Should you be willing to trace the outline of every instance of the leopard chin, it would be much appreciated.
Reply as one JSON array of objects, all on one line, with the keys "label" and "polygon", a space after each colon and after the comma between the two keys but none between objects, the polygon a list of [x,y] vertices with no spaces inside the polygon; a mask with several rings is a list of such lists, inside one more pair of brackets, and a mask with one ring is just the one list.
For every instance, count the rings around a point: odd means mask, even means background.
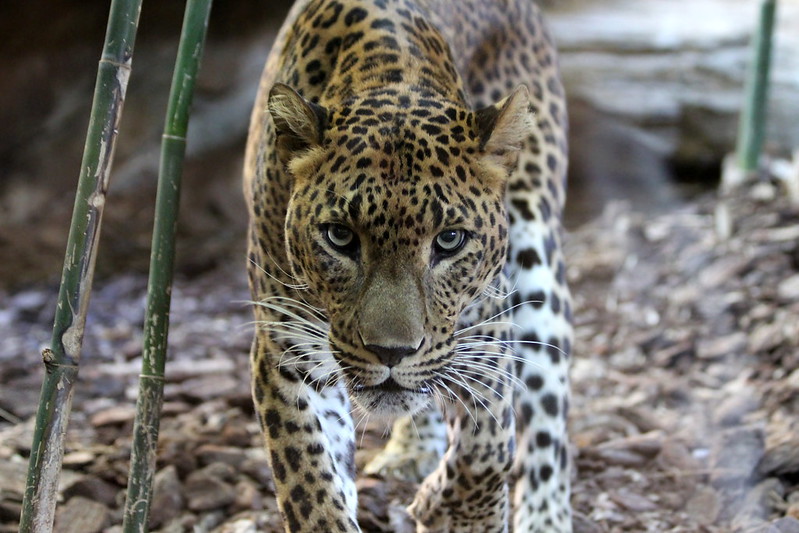
[{"label": "leopard chin", "polygon": [[423,384],[414,389],[402,386],[390,376],[380,384],[367,386],[348,384],[349,395],[355,406],[364,412],[373,415],[392,418],[405,415],[412,415],[421,411],[430,405],[432,401],[432,388]]}]

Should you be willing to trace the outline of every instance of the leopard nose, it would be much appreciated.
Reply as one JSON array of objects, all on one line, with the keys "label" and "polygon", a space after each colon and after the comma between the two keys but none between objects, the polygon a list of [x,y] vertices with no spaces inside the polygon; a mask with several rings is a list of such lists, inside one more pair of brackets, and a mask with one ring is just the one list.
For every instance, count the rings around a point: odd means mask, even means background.
[{"label": "leopard nose", "polygon": [[417,352],[423,342],[417,347],[390,347],[371,344],[365,345],[365,348],[375,354],[383,364],[390,368],[396,366],[405,357],[413,354]]}]

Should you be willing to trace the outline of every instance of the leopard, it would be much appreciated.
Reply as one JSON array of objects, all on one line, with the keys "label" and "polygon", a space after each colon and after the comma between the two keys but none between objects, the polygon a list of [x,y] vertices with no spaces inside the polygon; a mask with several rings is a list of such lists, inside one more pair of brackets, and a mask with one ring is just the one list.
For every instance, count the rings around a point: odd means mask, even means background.
[{"label": "leopard", "polygon": [[403,503],[407,530],[421,532],[571,532],[570,499],[571,460],[567,429],[572,328],[572,306],[562,246],[566,190],[568,117],[555,44],[540,9],[532,0],[298,0],[290,9],[267,58],[252,113],[245,157],[243,186],[248,214],[247,267],[256,327],[250,355],[252,395],[274,481],[277,503],[286,532],[357,532],[356,436],[359,425],[375,419],[392,426],[386,446],[361,470],[368,475],[401,477],[419,482],[413,501]]}]

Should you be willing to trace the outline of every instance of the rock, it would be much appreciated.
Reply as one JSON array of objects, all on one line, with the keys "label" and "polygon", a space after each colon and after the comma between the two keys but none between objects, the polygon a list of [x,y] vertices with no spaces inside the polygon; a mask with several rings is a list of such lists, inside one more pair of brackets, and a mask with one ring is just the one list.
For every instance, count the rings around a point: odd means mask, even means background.
[{"label": "rock", "polygon": [[599,448],[589,449],[587,448],[582,451],[588,456],[594,457],[610,465],[615,465],[631,467],[636,467],[644,465],[649,460],[641,455],[630,450],[620,449],[605,449]]},{"label": "rock", "polygon": [[71,452],[65,454],[62,461],[62,466],[68,466],[75,467],[92,463],[96,457],[95,453],[88,450],[82,450],[80,451]]},{"label": "rock", "polygon": [[108,523],[110,517],[108,508],[103,504],[87,498],[77,496],[70,499],[66,504],[57,509],[54,530],[55,533],[99,533]]},{"label": "rock", "polygon": [[239,380],[228,374],[212,376],[205,376],[189,379],[178,385],[170,385],[165,388],[165,396],[173,397],[176,395],[180,395],[191,401],[198,402],[203,402],[218,398],[223,397],[240,389],[241,385]]},{"label": "rock", "polygon": [[761,522],[768,517],[771,506],[775,499],[781,499],[784,494],[784,488],[781,482],[775,478],[768,478],[755,486],[745,493],[742,503],[734,508],[737,510],[732,520],[733,526],[748,527],[754,524]]},{"label": "rock", "polygon": [[162,431],[159,440],[159,463],[174,465],[181,476],[186,476],[190,473],[198,469],[197,458],[193,452],[194,444],[186,441],[186,437],[180,437],[180,434],[173,433],[172,431]]},{"label": "rock", "polygon": [[269,464],[264,452],[258,448],[257,456],[249,458],[242,463],[240,467],[240,471],[259,483],[261,487],[273,492],[274,490],[274,485]]},{"label": "rock", "polygon": [[230,446],[221,446],[213,444],[206,444],[198,447],[195,452],[201,465],[208,465],[215,462],[219,462],[229,465],[235,469],[239,469],[241,465],[247,458],[246,450]]},{"label": "rock", "polygon": [[747,347],[747,337],[745,333],[741,332],[733,332],[731,334],[719,337],[700,339],[697,344],[696,349],[696,356],[705,359],[718,358],[739,353]]},{"label": "rock", "polygon": [[150,506],[149,527],[152,529],[166,523],[179,516],[183,511],[185,504],[185,500],[183,494],[183,488],[178,477],[177,470],[173,465],[169,465],[157,472],[154,477],[152,502]]},{"label": "rock", "polygon": [[184,486],[187,503],[188,508],[194,511],[206,511],[218,509],[226,507],[234,502],[236,497],[235,491],[233,486],[204,470],[200,470],[191,474],[186,480]]},{"label": "rock", "polygon": [[799,533],[799,519],[790,516],[781,518],[772,522],[765,533]]},{"label": "rock", "polygon": [[[560,49],[560,61],[567,93],[585,100],[598,109],[643,129],[653,137],[671,157],[698,160],[718,160],[733,146],[742,95],[745,67],[750,57],[749,41],[755,25],[757,5],[747,0],[699,0],[674,10],[674,4],[664,0],[641,3],[634,0],[602,0],[593,2],[558,2],[548,11],[551,28]],[[793,97],[799,90],[799,80],[774,74],[772,78],[768,135],[782,151],[789,151],[799,144],[799,132],[794,126],[799,115],[799,102]],[[796,72],[799,68],[799,39],[795,30],[799,14],[799,6],[783,2],[779,7],[774,45],[772,72]],[[680,76],[674,77],[674,68],[679,68]]]},{"label": "rock", "polygon": [[760,324],[750,333],[748,348],[750,352],[755,353],[767,351],[776,348],[783,342],[784,337],[784,327],[781,321],[775,320]]},{"label": "rock", "polygon": [[777,288],[778,297],[785,302],[791,302],[799,300],[799,274],[795,274],[787,278],[780,282]]},{"label": "rock", "polygon": [[219,527],[215,533],[260,533],[256,523],[251,519],[242,518],[231,523],[227,523]]},{"label": "rock", "polygon": [[799,436],[795,435],[790,435],[784,440],[772,446],[768,446],[757,467],[758,474],[763,475],[794,475],[799,473]]},{"label": "rock", "polygon": [[654,457],[660,452],[665,435],[664,431],[656,430],[645,434],[635,435],[605,442],[597,447],[601,450],[627,450],[645,457]]},{"label": "rock", "polygon": [[0,495],[10,498],[21,503],[25,490],[26,484],[27,462],[17,455],[10,460],[0,460]]},{"label": "rock", "polygon": [[172,383],[184,381],[188,379],[201,376],[225,374],[234,371],[235,367],[232,360],[228,359],[220,359],[188,360],[173,361],[167,368],[166,373],[167,379]]},{"label": "rock", "polygon": [[237,511],[258,510],[262,508],[262,498],[256,485],[251,481],[244,479],[235,484],[235,500],[232,507],[232,511]]},{"label": "rock", "polygon": [[102,503],[109,507],[113,507],[116,503],[117,494],[123,489],[111,484],[94,475],[90,474],[81,477],[63,489],[63,495],[65,499],[71,499],[78,496]]},{"label": "rock", "polygon": [[575,512],[573,515],[573,523],[574,533],[605,533],[606,530],[599,525],[596,521],[581,513]]},{"label": "rock", "polygon": [[717,425],[724,427],[731,427],[741,425],[745,416],[759,407],[760,401],[752,394],[735,394],[729,396],[720,403],[714,411],[714,420]]},{"label": "rock", "polygon": [[[21,502],[7,500],[5,499],[0,500],[0,523],[12,525],[16,525],[20,518],[22,510],[22,506]],[[12,531],[18,531],[15,526]]]},{"label": "rock", "polygon": [[719,286],[738,276],[747,266],[749,262],[748,258],[734,255],[732,256],[724,256],[702,270],[699,277],[699,283],[705,290]]},{"label": "rock", "polygon": [[119,424],[131,422],[135,419],[136,413],[135,406],[129,405],[117,405],[95,413],[91,418],[91,422],[93,426],[98,427],[115,424]]},{"label": "rock", "polygon": [[685,505],[685,511],[698,523],[705,526],[713,524],[717,519],[721,509],[722,502],[717,491],[711,487],[704,485],[700,485]]},{"label": "rock", "polygon": [[234,420],[233,422],[225,425],[220,436],[220,442],[224,445],[234,446],[235,447],[246,448],[253,444],[253,436],[243,424],[241,420]]},{"label": "rock", "polygon": [[711,481],[714,487],[722,489],[727,488],[736,488],[747,481],[764,454],[764,434],[762,428],[755,426],[744,426],[722,430],[713,444],[710,455]]},{"label": "rock", "polygon": [[674,438],[668,438],[663,442],[661,451],[657,458],[657,462],[664,467],[667,471],[676,470],[682,472],[689,472],[697,470],[700,466],[698,462],[684,443]]},{"label": "rock", "polygon": [[208,465],[201,470],[203,472],[207,475],[228,482],[232,482],[235,480],[238,473],[231,465],[221,462],[215,462]]},{"label": "rock", "polygon": [[611,491],[609,494],[611,499],[623,507],[634,512],[642,512],[657,510],[659,506],[649,499],[642,495],[623,488],[616,491]]}]

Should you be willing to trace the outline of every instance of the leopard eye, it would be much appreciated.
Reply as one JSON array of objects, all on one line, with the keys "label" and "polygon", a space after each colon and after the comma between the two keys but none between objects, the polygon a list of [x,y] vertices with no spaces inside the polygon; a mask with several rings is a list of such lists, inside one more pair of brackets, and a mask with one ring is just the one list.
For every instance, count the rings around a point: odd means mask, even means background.
[{"label": "leopard eye", "polygon": [[435,243],[436,252],[443,255],[451,255],[457,252],[465,244],[466,236],[464,230],[454,229],[449,229],[443,231],[436,236]]},{"label": "leopard eye", "polygon": [[350,252],[357,243],[355,234],[351,229],[341,224],[331,224],[326,226],[325,231],[326,238],[331,245],[338,250],[344,252]]}]

